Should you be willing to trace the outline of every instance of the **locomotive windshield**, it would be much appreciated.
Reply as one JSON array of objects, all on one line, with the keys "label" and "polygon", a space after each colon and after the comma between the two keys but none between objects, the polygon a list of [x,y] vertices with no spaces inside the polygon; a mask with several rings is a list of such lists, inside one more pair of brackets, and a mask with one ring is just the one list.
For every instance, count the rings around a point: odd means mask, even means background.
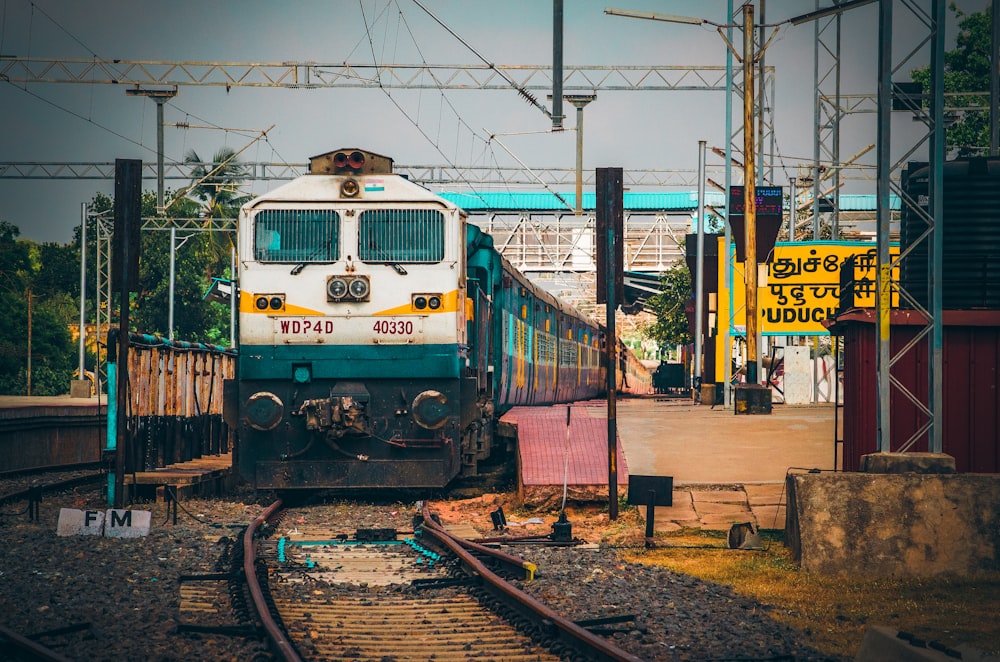
[{"label": "locomotive windshield", "polygon": [[256,214],[254,226],[255,248],[255,259],[262,262],[294,263],[333,262],[339,258],[340,248],[340,215],[333,210],[285,209],[265,209]]},{"label": "locomotive windshield", "polygon": [[358,256],[361,261],[383,263],[436,263],[444,259],[444,215],[436,210],[390,209],[365,211],[360,215]]}]

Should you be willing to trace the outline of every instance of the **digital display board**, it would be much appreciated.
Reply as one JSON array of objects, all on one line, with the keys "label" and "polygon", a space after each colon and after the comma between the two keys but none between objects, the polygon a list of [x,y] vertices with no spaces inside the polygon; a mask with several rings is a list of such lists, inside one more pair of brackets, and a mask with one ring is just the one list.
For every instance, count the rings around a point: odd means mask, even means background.
[{"label": "digital display board", "polygon": [[[783,211],[783,187],[777,186],[763,186],[755,188],[755,203],[757,216],[769,216],[781,218]],[[730,193],[729,210],[731,214],[745,214],[744,186],[731,186]]]}]

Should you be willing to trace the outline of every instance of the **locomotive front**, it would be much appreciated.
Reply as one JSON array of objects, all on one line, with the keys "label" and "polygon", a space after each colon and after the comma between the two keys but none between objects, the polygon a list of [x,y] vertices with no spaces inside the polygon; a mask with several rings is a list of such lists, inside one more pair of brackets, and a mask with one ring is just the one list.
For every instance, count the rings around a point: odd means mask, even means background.
[{"label": "locomotive front", "polygon": [[465,218],[460,209],[392,172],[392,159],[362,150],[346,148],[311,158],[310,173],[248,203],[242,210],[239,224],[240,294],[238,386],[239,466],[242,476],[258,488],[287,489],[418,487],[442,487],[461,470],[461,433],[484,412],[462,403],[466,359]]}]

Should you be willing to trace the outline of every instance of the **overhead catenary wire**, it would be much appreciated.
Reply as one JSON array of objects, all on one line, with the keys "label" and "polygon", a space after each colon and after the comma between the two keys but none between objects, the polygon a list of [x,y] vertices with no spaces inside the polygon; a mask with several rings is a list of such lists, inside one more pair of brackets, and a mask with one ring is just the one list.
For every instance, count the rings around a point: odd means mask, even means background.
[{"label": "overhead catenary wire", "polygon": [[517,83],[505,73],[499,69],[452,29],[428,9],[418,0],[412,1],[436,22],[458,40],[492,70],[502,78],[526,100],[544,113],[547,118],[552,119],[551,112],[543,105],[529,92]]},{"label": "overhead catenary wire", "polygon": [[555,191],[545,182],[529,167],[519,158],[500,141],[494,135],[490,135],[490,141],[499,145],[514,159],[520,164],[523,169],[535,178],[538,183],[542,185],[545,189],[551,193],[564,205],[571,211],[574,211],[574,207],[567,202],[559,193]]},{"label": "overhead catenary wire", "polygon": [[[152,154],[158,154],[156,149],[146,145],[140,140],[133,139],[85,115],[29,90],[26,83],[22,86],[18,86],[8,80],[4,81],[36,99],[54,108],[86,122],[101,130],[128,142]],[[28,52],[30,57],[32,39],[34,28],[34,14],[36,10],[50,22],[80,46],[93,58],[106,60],[79,37],[64,26],[35,2],[30,2],[31,10],[28,31]],[[6,30],[6,3],[4,3],[3,25],[0,31],[0,53],[3,52],[2,43]],[[91,96],[91,115],[93,112],[93,90]],[[112,71],[117,71],[112,64],[107,64]],[[211,125],[207,120],[197,117],[201,121]],[[142,118],[144,126],[145,114]],[[198,117],[192,114],[187,113],[192,116]],[[180,112],[184,111],[178,108]]]},{"label": "overhead catenary wire", "polygon": [[[456,165],[442,149],[440,144],[431,138],[425,129],[402,106],[382,83],[380,79],[378,79],[379,88],[397,109],[417,130],[438,153],[447,161],[450,166],[458,170]],[[359,2],[373,61],[377,68],[378,60],[375,50],[374,40],[371,34],[371,26],[368,21],[363,2]],[[464,177],[460,175],[463,182],[472,190],[473,194],[484,202],[486,201],[477,191],[475,186]],[[457,118],[474,134],[452,105],[451,107]],[[414,43],[423,61],[423,56],[414,39]],[[412,40],[413,35],[406,26]],[[443,90],[439,90],[440,95],[444,96]]]}]

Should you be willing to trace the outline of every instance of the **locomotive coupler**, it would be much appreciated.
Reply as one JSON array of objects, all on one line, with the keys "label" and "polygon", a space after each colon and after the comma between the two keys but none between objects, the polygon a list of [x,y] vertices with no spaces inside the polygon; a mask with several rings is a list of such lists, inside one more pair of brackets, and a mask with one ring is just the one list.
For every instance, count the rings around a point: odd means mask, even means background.
[{"label": "locomotive coupler", "polygon": [[367,391],[364,392],[364,399],[351,395],[338,395],[336,388],[328,398],[305,400],[302,404],[293,414],[304,416],[307,430],[324,432],[338,438],[350,431],[361,433],[367,433],[367,421],[365,413],[367,402]]}]

